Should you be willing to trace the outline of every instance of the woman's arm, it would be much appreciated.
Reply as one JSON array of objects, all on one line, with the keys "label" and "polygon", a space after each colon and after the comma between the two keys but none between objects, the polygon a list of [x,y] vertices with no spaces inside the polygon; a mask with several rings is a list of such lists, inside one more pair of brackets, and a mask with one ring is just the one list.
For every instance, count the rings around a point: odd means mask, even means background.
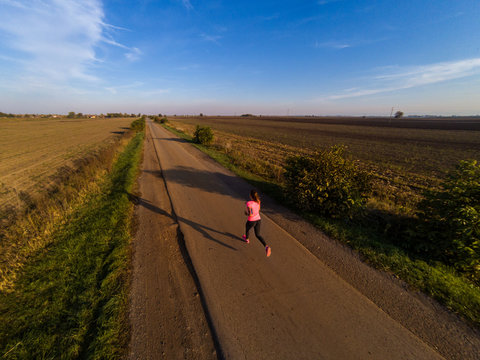
[{"label": "woman's arm", "polygon": [[248,216],[252,213],[252,209],[247,205],[246,206],[246,210],[245,208],[244,214]]}]

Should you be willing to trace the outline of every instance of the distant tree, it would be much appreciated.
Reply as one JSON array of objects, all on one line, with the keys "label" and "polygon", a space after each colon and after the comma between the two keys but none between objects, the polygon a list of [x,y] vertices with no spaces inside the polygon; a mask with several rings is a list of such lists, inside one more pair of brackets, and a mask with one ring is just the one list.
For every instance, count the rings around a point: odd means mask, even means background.
[{"label": "distant tree", "polygon": [[75,112],[69,112],[67,116],[67,118],[75,118]]},{"label": "distant tree", "polygon": [[81,113],[77,113],[76,117],[79,118],[83,118],[83,113],[79,112]]},{"label": "distant tree", "polygon": [[202,117],[204,116],[203,113],[200,113],[199,116]]},{"label": "distant tree", "polygon": [[395,119],[399,119],[403,117],[404,113],[401,111],[397,111],[394,116]]}]

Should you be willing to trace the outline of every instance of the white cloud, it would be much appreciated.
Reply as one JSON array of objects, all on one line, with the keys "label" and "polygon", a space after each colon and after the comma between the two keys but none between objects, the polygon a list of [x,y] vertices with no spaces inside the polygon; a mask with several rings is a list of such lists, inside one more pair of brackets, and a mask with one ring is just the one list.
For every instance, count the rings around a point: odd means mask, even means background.
[{"label": "white cloud", "polygon": [[136,48],[130,48],[117,42],[108,34],[108,30],[120,28],[104,23],[105,14],[100,0],[84,0],[80,1],[62,0],[32,0],[28,1],[14,0],[0,0],[0,33],[4,34],[5,46],[18,54],[18,63],[22,65],[25,72],[22,76],[43,79],[45,84],[65,82],[71,80],[95,81],[99,79],[89,71],[92,65],[99,61],[96,57],[96,48],[101,42],[122,48],[128,51],[125,56],[130,59],[137,59],[141,52]]},{"label": "white cloud", "polygon": [[342,49],[351,47],[351,45],[344,42],[334,42],[336,41],[326,42],[320,43],[317,41],[314,46],[316,48],[325,48]]},{"label": "white cloud", "polygon": [[480,74],[480,57],[451,62],[444,62],[426,65],[402,68],[388,67],[390,73],[379,74],[372,79],[376,86],[371,88],[357,89],[358,88],[345,90],[341,93],[323,97],[322,100],[336,100],[370,95],[417,87]]},{"label": "white cloud", "polygon": [[80,2],[61,0],[30,1],[26,2],[1,0],[0,5],[0,30],[8,35],[8,46],[15,50],[28,54],[26,62],[28,73],[42,75],[52,79],[78,78],[85,79],[93,79],[92,75],[86,73],[86,64],[96,61],[94,47],[102,38],[102,25],[104,14],[100,3],[95,0],[87,0]]},{"label": "white cloud", "polygon": [[454,62],[445,62],[421,66],[412,67],[399,71],[395,73],[378,75],[376,78],[381,80],[390,81],[401,81],[405,87],[410,87],[439,82],[463,77],[479,73],[480,71],[480,58],[474,58],[472,59],[467,59]]}]

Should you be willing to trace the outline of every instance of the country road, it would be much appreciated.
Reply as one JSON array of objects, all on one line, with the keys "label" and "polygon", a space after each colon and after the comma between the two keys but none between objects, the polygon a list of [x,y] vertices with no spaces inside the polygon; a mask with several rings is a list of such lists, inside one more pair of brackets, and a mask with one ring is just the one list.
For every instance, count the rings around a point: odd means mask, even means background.
[{"label": "country road", "polygon": [[397,322],[335,273],[266,215],[262,214],[262,232],[267,242],[272,248],[272,256],[268,259],[261,244],[252,235],[250,245],[241,241],[245,220],[243,212],[249,186],[215,163],[206,160],[205,156],[161,127],[147,121],[174,211],[198,280],[211,324],[220,352],[219,356],[228,359],[432,359],[443,358],[418,337]]}]

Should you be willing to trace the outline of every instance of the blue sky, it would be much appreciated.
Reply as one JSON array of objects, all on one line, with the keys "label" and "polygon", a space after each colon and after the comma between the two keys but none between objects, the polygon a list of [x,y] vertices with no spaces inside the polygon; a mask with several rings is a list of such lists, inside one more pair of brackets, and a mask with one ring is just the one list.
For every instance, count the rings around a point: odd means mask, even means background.
[{"label": "blue sky", "polygon": [[476,0],[381,0],[375,1],[323,0],[231,1],[209,0],[104,0],[0,0],[0,111],[22,113],[110,112],[188,114],[303,114],[388,115],[392,107],[408,114],[480,114],[480,2]]}]

